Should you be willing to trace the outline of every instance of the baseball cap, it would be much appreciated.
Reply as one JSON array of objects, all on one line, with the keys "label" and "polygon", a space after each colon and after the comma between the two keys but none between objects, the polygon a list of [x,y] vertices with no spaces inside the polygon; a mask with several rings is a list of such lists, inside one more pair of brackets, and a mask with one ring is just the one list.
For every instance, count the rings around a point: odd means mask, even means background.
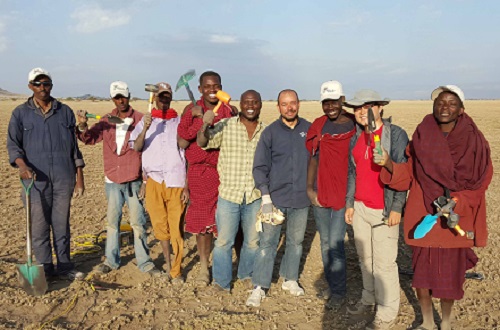
[{"label": "baseball cap", "polygon": [[118,95],[121,95],[128,98],[130,94],[129,91],[128,85],[125,82],[121,81],[114,81],[116,82],[112,82],[110,86],[110,95],[113,99],[114,98]]},{"label": "baseball cap", "polygon": [[38,67],[31,70],[28,75],[28,82],[32,82],[32,81],[36,80],[37,77],[41,75],[47,76],[51,81],[52,79],[50,73],[46,70],[42,68]]},{"label": "baseball cap", "polygon": [[341,83],[337,81],[330,81],[325,82],[321,85],[320,98],[320,102],[322,102],[325,100],[329,99],[336,100],[343,96],[344,96],[343,89]]},{"label": "baseball cap", "polygon": [[376,103],[380,105],[386,105],[390,103],[390,99],[386,98],[382,99],[382,98],[376,91],[365,89],[356,92],[353,98],[345,102],[345,105],[349,107],[359,107],[367,103]]},{"label": "baseball cap", "polygon": [[445,91],[454,93],[455,94],[459,97],[462,102],[466,101],[465,100],[464,94],[463,92],[458,86],[454,85],[443,85],[445,86],[440,86],[434,90],[431,94],[431,100],[435,100],[441,93]]},{"label": "baseball cap", "polygon": [[156,94],[159,95],[164,92],[167,92],[171,94],[172,96],[172,90],[171,85],[165,82],[161,82],[156,85],[158,88],[158,92],[157,90]]}]

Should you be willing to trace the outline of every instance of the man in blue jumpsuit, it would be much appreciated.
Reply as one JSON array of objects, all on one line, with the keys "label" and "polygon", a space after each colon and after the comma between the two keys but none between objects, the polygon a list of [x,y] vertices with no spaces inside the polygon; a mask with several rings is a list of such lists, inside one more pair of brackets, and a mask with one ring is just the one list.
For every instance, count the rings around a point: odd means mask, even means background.
[{"label": "man in blue jumpsuit", "polygon": [[[47,278],[57,275],[59,278],[71,280],[84,278],[84,274],[77,271],[70,259],[70,203],[72,196],[78,197],[83,195],[84,189],[83,169],[84,163],[82,155],[78,147],[75,134],[75,117],[72,109],[50,96],[53,85],[50,73],[41,68],[35,68],[29,74],[29,87],[33,94],[27,101],[14,109],[8,127],[7,146],[10,165],[18,168],[20,177],[25,181],[26,186],[34,176],[35,180],[31,193],[31,214],[33,251],[38,263],[42,264]],[[52,244],[57,260],[57,273],[54,266],[52,256]],[[50,235],[51,228],[53,239],[51,244]]]}]

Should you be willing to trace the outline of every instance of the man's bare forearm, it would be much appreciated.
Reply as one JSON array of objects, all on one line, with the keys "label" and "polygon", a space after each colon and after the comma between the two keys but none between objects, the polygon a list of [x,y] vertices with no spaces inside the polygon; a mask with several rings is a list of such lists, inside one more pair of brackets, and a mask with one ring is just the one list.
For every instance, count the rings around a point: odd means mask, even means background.
[{"label": "man's bare forearm", "polygon": [[202,127],[198,133],[197,134],[197,144],[202,148],[207,146],[209,139],[209,125],[205,123],[204,123]]},{"label": "man's bare forearm", "polygon": [[138,152],[142,151],[144,144],[146,132],[146,130],[143,130],[134,142],[133,149]]}]

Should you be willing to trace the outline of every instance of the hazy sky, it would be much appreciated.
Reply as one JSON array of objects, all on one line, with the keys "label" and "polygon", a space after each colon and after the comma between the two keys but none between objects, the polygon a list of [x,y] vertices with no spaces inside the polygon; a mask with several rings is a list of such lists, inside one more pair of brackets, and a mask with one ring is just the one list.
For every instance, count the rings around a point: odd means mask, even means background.
[{"label": "hazy sky", "polygon": [[[252,1],[228,0],[206,1],[120,0],[87,1],[57,0],[0,0],[0,87],[12,92],[28,94],[27,75],[32,68],[40,66],[50,71],[53,76],[55,96],[77,96],[88,93],[108,98],[110,82],[124,79],[129,85],[133,96],[145,98],[144,84],[166,81],[175,86],[181,74],[194,68],[198,75],[210,68],[222,74],[223,88],[237,100],[244,90],[255,89],[266,99],[275,99],[279,91],[286,88],[296,89],[301,99],[319,99],[320,84],[327,80],[340,80],[349,99],[357,89],[370,88],[392,99],[428,99],[432,90],[441,84],[456,84],[464,90],[466,98],[500,98],[500,1],[449,0],[381,1],[370,0],[304,1]],[[173,99],[188,99],[185,90],[178,90]],[[190,84],[198,98],[196,80]]]}]

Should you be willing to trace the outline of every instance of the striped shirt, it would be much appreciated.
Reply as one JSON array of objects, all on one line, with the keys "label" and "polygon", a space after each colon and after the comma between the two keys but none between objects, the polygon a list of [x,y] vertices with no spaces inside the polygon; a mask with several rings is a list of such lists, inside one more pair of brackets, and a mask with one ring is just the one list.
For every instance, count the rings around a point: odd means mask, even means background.
[{"label": "striped shirt", "polygon": [[220,178],[219,192],[219,196],[228,201],[238,204],[242,204],[244,199],[246,204],[249,204],[261,197],[260,191],[256,188],[252,173],[254,156],[257,144],[265,126],[260,120],[253,135],[249,140],[246,127],[240,121],[239,117],[233,117],[224,119],[217,123],[210,131],[208,146],[202,149],[215,149],[219,148],[220,152],[217,167]]}]

